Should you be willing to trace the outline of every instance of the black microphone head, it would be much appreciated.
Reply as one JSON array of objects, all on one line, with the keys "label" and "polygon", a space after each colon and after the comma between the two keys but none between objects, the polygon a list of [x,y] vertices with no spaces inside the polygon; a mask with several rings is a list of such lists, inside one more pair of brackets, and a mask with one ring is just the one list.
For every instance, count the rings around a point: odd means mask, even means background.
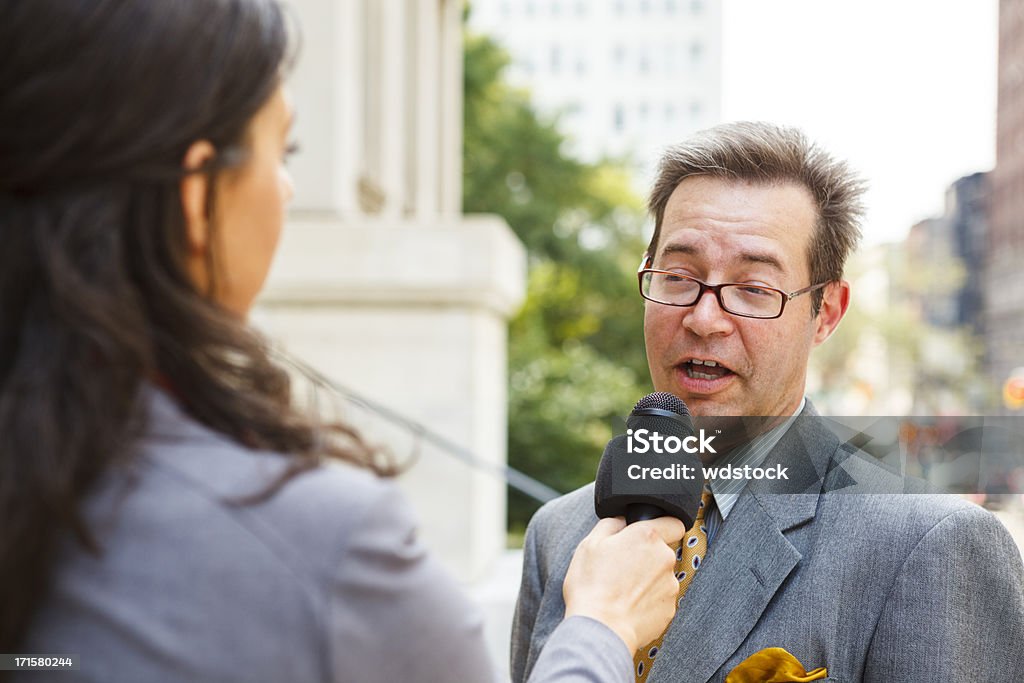
[{"label": "black microphone head", "polygon": [[689,418],[690,414],[684,402],[676,396],[667,392],[655,392],[645,396],[638,401],[634,408],[634,412],[651,409],[655,409],[666,410]]},{"label": "black microphone head", "polygon": [[[677,443],[682,443],[695,432],[688,410],[682,400],[667,392],[655,392],[639,400],[627,421],[628,433],[614,437],[607,445],[599,465],[595,485],[595,510],[599,517],[623,516],[634,519],[636,510],[657,508],[662,514],[679,518],[689,529],[693,524],[700,500],[703,483],[702,462],[695,453],[682,450],[671,454],[640,455],[629,451],[632,435],[639,437],[642,430],[675,439]],[[662,468],[667,466],[680,476],[671,481],[661,480],[632,481],[627,479],[626,472],[630,465],[644,463]],[[690,479],[681,476],[686,470],[682,467],[688,468]]]}]

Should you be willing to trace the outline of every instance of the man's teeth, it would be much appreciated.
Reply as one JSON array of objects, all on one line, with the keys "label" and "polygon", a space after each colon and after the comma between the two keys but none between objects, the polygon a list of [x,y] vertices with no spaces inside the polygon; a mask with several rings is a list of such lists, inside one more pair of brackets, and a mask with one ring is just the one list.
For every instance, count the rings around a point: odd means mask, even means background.
[{"label": "man's teeth", "polygon": [[[724,372],[716,372],[713,374],[698,371],[696,366],[702,366],[710,368],[716,368],[720,366],[716,361],[697,359],[691,359],[686,366],[687,375],[691,378],[710,380],[718,379],[724,376]],[[723,366],[722,371],[726,370]]]}]

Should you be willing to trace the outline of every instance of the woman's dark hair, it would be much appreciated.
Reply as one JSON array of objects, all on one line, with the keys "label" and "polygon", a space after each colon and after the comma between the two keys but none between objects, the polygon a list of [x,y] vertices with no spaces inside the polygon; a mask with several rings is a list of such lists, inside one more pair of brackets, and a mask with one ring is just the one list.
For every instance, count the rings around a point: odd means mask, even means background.
[{"label": "woman's dark hair", "polygon": [[102,474],[132,456],[133,442],[145,424],[143,386],[160,377],[171,384],[191,417],[251,447],[284,452],[291,460],[284,477],[265,493],[269,495],[290,476],[316,465],[323,454],[341,457],[382,472],[386,469],[351,429],[336,427],[345,439],[322,441],[311,420],[292,407],[288,374],[273,362],[262,338],[196,288],[185,273],[186,237],[179,189],[185,152],[195,140],[208,139],[219,152],[214,163],[199,171],[214,177],[224,167],[244,162],[248,123],[278,87],[290,43],[281,9],[274,0],[35,0],[6,4],[0,30],[6,55],[0,62],[0,609],[0,652],[16,652],[47,589],[59,539],[69,533],[96,553],[100,547],[80,515],[81,502]]}]

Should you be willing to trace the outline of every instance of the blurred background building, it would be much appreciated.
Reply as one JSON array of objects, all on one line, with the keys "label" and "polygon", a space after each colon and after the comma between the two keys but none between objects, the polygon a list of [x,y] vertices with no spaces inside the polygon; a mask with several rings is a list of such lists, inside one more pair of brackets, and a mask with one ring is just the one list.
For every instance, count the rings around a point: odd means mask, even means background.
[{"label": "blurred background building", "polygon": [[720,121],[722,14],[719,0],[475,0],[470,4],[470,29],[494,37],[510,54],[513,60],[507,76],[512,84],[528,88],[541,112],[559,114],[573,154],[590,162],[606,156],[628,160],[637,171],[639,183],[647,179],[665,146]]},{"label": "blurred background building", "polygon": [[920,312],[926,322],[941,329],[966,328],[980,339],[984,334],[984,276],[987,257],[989,199],[987,174],[979,172],[959,179],[947,188],[945,199],[945,213],[939,217],[925,219],[912,226],[906,240],[907,257],[920,267],[935,268],[934,279],[943,281],[946,289],[936,286],[920,298]]},{"label": "blurred background building", "polygon": [[950,223],[953,236],[954,253],[964,270],[964,277],[954,305],[956,324],[967,328],[977,338],[982,338],[986,335],[984,315],[984,293],[989,234],[990,178],[989,173],[980,172],[958,179],[947,191],[946,202],[946,215]]},{"label": "blurred background building", "polygon": [[[986,309],[985,318],[988,374],[993,387],[1002,388],[1009,382],[1016,369],[1024,367],[1024,4],[1018,0],[1000,0],[999,23],[998,94],[996,136],[996,165],[992,174],[991,228],[987,246],[988,253],[985,292]],[[1004,399],[1001,409],[1008,412],[1020,410]]]},{"label": "blurred background building", "polygon": [[907,321],[917,339],[902,338],[906,352],[904,362],[911,363],[911,372],[906,373],[912,403],[906,412],[916,414],[966,414],[985,413],[993,399],[983,373],[986,353],[984,277],[989,256],[987,240],[990,206],[987,174],[979,172],[956,180],[945,191],[945,212],[941,216],[925,219],[912,226],[901,246],[903,263],[897,293],[911,319]]}]

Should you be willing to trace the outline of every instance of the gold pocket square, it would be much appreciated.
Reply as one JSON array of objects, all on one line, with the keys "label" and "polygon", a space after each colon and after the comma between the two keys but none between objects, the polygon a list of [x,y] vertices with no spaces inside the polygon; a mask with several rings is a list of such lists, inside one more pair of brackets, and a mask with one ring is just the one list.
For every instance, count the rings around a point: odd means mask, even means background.
[{"label": "gold pocket square", "polygon": [[820,667],[807,672],[797,658],[783,648],[774,647],[764,649],[753,654],[732,670],[725,679],[725,683],[799,683],[827,678],[826,667]]}]

